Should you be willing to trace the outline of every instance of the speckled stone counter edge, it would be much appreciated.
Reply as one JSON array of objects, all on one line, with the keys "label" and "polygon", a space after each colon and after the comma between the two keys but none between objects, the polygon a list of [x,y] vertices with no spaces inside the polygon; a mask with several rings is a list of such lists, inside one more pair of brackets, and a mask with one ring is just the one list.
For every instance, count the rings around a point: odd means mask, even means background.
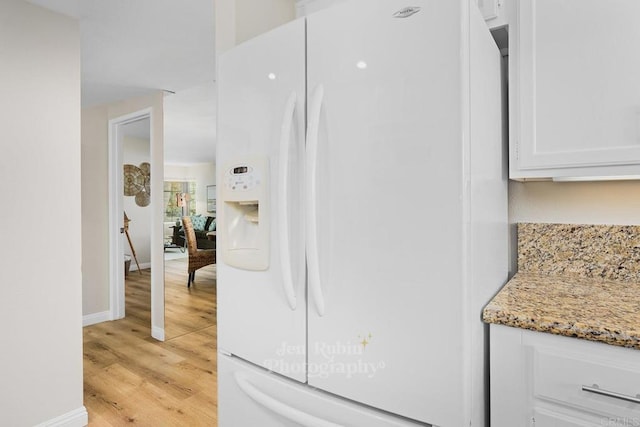
[{"label": "speckled stone counter edge", "polygon": [[[525,273],[517,273],[492,301],[483,309],[483,320],[487,323],[499,324],[519,328],[596,341],[618,346],[640,349],[640,312],[639,308],[640,284],[628,287],[619,282],[607,281],[598,281],[591,279],[580,279],[573,277],[555,277]],[[589,300],[597,300],[593,305]]]},{"label": "speckled stone counter edge", "polygon": [[519,271],[484,309],[483,318],[485,322],[601,342],[618,346],[640,349],[640,226],[624,226],[518,223],[518,259]]}]

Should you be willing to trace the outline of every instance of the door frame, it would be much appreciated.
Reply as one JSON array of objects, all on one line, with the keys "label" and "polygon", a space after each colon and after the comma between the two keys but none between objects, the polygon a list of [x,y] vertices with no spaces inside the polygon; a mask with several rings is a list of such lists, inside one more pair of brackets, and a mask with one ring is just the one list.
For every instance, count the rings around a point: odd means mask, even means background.
[{"label": "door frame", "polygon": [[[153,175],[163,175],[162,168],[158,168],[153,159],[157,157],[154,134],[155,120],[153,108],[149,107],[108,120],[109,189],[109,320],[116,320],[125,317],[124,251],[125,247],[122,230],[124,226],[123,207],[123,140],[122,126],[128,123],[148,118],[150,123],[150,130],[151,186],[151,202],[149,206],[152,212],[161,209],[154,195],[163,189],[157,186],[163,182],[163,176],[157,177]],[[151,232],[151,319],[151,336],[160,341],[164,341],[164,276],[157,271],[164,271],[164,265],[154,266],[154,246],[162,243],[162,233],[156,233],[155,219],[156,215],[152,215]],[[161,319],[160,324],[155,324],[153,319]]]}]

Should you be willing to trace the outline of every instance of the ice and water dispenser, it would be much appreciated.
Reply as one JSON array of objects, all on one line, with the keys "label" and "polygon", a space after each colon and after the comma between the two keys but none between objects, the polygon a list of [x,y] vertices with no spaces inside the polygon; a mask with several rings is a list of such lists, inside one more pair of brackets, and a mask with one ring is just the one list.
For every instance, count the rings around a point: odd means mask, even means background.
[{"label": "ice and water dispenser", "polygon": [[252,158],[245,161],[239,161],[226,168],[223,173],[223,183],[220,196],[222,203],[224,221],[221,228],[217,230],[221,242],[224,242],[221,255],[226,264],[239,268],[249,270],[266,270],[269,266],[269,227],[270,223],[268,203],[268,158]]}]

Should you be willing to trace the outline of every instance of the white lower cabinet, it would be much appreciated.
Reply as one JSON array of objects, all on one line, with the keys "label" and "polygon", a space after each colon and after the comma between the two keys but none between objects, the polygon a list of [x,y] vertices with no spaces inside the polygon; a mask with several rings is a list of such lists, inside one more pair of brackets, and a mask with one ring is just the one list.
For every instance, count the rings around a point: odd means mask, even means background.
[{"label": "white lower cabinet", "polygon": [[591,417],[585,414],[580,414],[565,408],[561,408],[560,410],[556,410],[545,408],[534,407],[532,411],[531,424],[533,426],[573,427],[601,427],[607,425],[607,419],[605,418]]},{"label": "white lower cabinet", "polygon": [[619,427],[640,426],[640,351],[601,343],[491,324],[490,332],[491,348],[490,376],[491,380],[491,419],[493,427],[533,426],[538,427],[551,427],[604,426]]}]

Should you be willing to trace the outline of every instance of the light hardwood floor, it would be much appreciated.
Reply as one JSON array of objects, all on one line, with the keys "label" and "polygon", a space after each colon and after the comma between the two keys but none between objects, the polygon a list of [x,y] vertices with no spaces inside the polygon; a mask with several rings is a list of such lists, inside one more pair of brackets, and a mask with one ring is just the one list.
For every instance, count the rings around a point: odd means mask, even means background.
[{"label": "light hardwood floor", "polygon": [[84,402],[89,414],[89,426],[217,426],[216,371],[216,295],[215,266],[209,266],[197,271],[195,285],[187,289],[186,259],[166,261],[165,286],[165,342],[158,342],[150,336],[150,272],[144,269],[142,276],[136,271],[130,272],[126,282],[126,317],[120,320],[84,327]]}]

